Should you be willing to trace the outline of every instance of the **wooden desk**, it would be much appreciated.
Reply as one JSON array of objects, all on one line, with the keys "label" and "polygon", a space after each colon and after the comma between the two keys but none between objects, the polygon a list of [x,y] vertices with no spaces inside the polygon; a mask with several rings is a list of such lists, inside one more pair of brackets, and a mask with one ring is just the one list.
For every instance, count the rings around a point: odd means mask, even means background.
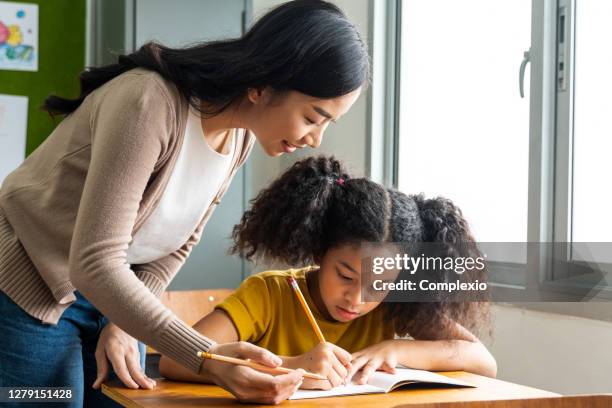
[{"label": "wooden desk", "polygon": [[393,408],[493,408],[590,408],[612,408],[612,394],[604,394],[600,395],[579,395],[539,398],[535,398],[508,400],[484,401],[431,403],[415,405],[401,405]]},{"label": "wooden desk", "polygon": [[[285,401],[282,405],[293,408],[314,407],[322,406],[360,408],[391,407],[410,404],[416,408],[421,404],[466,401],[480,401],[554,397],[559,395],[554,393],[464,372],[449,372],[440,374],[466,381],[478,387],[465,389],[453,388],[422,388],[397,390],[387,394],[376,394],[304,400]],[[117,382],[102,385],[102,393],[127,407],[148,407],[171,408],[199,406],[214,407],[240,406],[253,407],[256,406],[239,404],[230,393],[217,386],[200,384],[174,382],[156,378],[157,384],[155,390],[139,390],[127,389]]]}]

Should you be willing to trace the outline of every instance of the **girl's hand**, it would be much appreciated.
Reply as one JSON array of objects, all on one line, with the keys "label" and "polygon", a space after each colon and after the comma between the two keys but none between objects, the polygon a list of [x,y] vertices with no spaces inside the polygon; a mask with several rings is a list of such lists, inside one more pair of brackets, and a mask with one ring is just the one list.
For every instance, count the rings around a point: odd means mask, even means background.
[{"label": "girl's hand", "polygon": [[145,375],[140,365],[140,353],[138,347],[138,341],[119,328],[119,327],[109,322],[102,330],[97,343],[95,354],[97,369],[97,377],[93,385],[93,389],[98,389],[103,382],[107,379],[109,372],[109,360],[112,365],[113,369],[117,376],[123,383],[127,387],[137,389],[141,387],[147,389],[155,388],[156,382]]},{"label": "girl's hand", "polygon": [[[249,367],[225,363],[213,360],[204,360],[200,374],[207,377],[231,393],[239,400],[243,402],[271,404],[278,404],[291,396],[301,385],[304,371],[299,369],[292,373],[275,376],[257,371]],[[281,359],[267,350],[246,342],[233,342],[231,343],[215,344],[208,350],[211,353],[251,360],[272,367],[276,367],[282,363]]]},{"label": "girl's hand", "polygon": [[310,351],[299,356],[286,358],[286,366],[292,368],[301,368],[307,371],[327,377],[327,380],[316,380],[305,378],[301,388],[304,389],[318,389],[327,390],[347,382],[350,377],[348,377],[351,365],[351,355],[345,350],[331,343],[320,343]]},{"label": "girl's hand", "polygon": [[366,348],[358,352],[352,354],[352,368],[349,376],[355,384],[365,384],[368,380],[372,373],[378,370],[384,371],[393,374],[396,372],[395,368],[398,362],[398,344],[393,340],[387,340]]}]

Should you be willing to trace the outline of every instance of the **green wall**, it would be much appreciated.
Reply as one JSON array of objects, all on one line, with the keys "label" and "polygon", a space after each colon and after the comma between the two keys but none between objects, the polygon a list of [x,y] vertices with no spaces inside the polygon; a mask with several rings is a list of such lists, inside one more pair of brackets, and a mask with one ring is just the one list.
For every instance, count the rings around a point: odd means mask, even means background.
[{"label": "green wall", "polygon": [[85,68],[85,38],[86,4],[85,0],[12,0],[17,2],[39,4],[39,37],[38,72],[0,70],[0,93],[5,94],[28,96],[28,119],[26,153],[30,154],[52,131],[59,118],[53,121],[48,114],[39,109],[45,98],[51,93],[59,95],[73,97],[79,94],[78,74]]}]

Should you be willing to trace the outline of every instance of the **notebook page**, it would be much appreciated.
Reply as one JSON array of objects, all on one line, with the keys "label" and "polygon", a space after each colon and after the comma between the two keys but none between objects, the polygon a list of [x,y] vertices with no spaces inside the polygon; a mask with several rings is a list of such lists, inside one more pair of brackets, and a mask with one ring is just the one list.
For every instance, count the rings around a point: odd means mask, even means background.
[{"label": "notebook page", "polygon": [[414,382],[445,384],[469,387],[473,387],[473,385],[454,379],[431,372],[405,368],[397,368],[394,375],[381,371],[377,371],[372,374],[367,384],[360,385],[351,383],[328,390],[298,390],[289,398],[290,400],[318,398],[363,394],[384,393],[389,392],[397,386]]},{"label": "notebook page", "polygon": [[368,381],[369,384],[388,392],[401,383],[421,382],[426,383],[447,384],[452,385],[472,387],[473,386],[462,381],[450,378],[442,375],[427,371],[405,368],[396,368],[396,374],[393,375],[385,372],[379,371],[374,372]]}]

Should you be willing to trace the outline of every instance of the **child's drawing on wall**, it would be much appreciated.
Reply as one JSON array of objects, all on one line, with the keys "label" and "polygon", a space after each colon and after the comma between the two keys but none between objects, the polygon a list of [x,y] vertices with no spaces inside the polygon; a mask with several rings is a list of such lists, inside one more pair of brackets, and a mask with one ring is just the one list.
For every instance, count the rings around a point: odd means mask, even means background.
[{"label": "child's drawing on wall", "polygon": [[38,67],[38,5],[27,3],[20,3],[4,1],[0,1],[0,69],[11,70],[16,70],[37,71]]}]

